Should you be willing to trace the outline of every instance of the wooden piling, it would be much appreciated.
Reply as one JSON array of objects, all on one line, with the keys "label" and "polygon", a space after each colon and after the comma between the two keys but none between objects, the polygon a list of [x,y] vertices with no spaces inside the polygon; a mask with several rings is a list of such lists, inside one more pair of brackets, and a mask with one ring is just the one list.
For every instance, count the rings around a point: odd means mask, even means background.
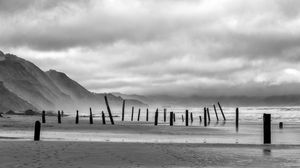
[{"label": "wooden piling", "polygon": [[216,117],[217,121],[219,121],[219,120],[216,108],[215,104],[213,105]]},{"label": "wooden piling", "polygon": [[239,128],[239,108],[236,108],[236,123],[235,121],[236,127],[236,132],[238,132]]},{"label": "wooden piling", "polygon": [[133,121],[134,110],[134,106],[132,106],[132,112],[131,117],[131,121]]},{"label": "wooden piling", "polygon": [[93,118],[92,109],[90,107],[90,114],[89,118],[90,124],[93,124]]},{"label": "wooden piling", "polygon": [[226,121],[225,114],[224,116],[223,110],[219,102],[218,101],[218,105],[219,107],[224,120],[225,121]]},{"label": "wooden piling", "polygon": [[124,121],[125,109],[125,100],[123,100],[122,111],[122,121]]},{"label": "wooden piling", "polygon": [[109,115],[110,120],[112,125],[114,125],[114,122],[112,114],[110,108],[107,97],[107,95],[104,96],[107,108]]},{"label": "wooden piling", "polygon": [[191,123],[193,123],[193,113],[192,112],[190,113]]},{"label": "wooden piling", "polygon": [[184,116],[182,114],[182,122],[184,122]]},{"label": "wooden piling", "polygon": [[149,112],[148,107],[146,110],[146,120],[148,123],[149,116],[148,118]]},{"label": "wooden piling", "polygon": [[64,117],[64,111],[62,109],[61,113],[61,117]]},{"label": "wooden piling", "polygon": [[176,116],[174,111],[173,116],[173,121],[175,124],[176,120]]},{"label": "wooden piling", "polygon": [[164,109],[164,122],[166,122],[166,109]]},{"label": "wooden piling", "polygon": [[40,135],[41,125],[40,121],[36,121],[35,124],[34,137],[34,141],[39,141],[40,139]]},{"label": "wooden piling", "polygon": [[75,124],[78,124],[79,122],[79,113],[77,109],[76,113]]},{"label": "wooden piling", "polygon": [[58,120],[58,124],[61,124],[61,114],[59,110],[58,112],[58,116],[57,114]]},{"label": "wooden piling", "polygon": [[186,110],[185,117],[185,126],[188,126],[189,119],[188,116],[188,110]]},{"label": "wooden piling", "polygon": [[202,117],[200,115],[199,118],[200,124],[202,121]]},{"label": "wooden piling", "polygon": [[137,121],[140,121],[140,113],[141,109],[139,108]]},{"label": "wooden piling", "polygon": [[211,120],[210,117],[209,108],[207,108],[206,113],[207,111],[208,122],[212,121]]},{"label": "wooden piling", "polygon": [[204,126],[207,127],[207,120],[206,107],[204,109]]},{"label": "wooden piling", "polygon": [[158,108],[155,113],[155,120],[154,124],[155,126],[158,125]]},{"label": "wooden piling", "polygon": [[279,128],[282,129],[283,129],[283,122],[279,122]]},{"label": "wooden piling", "polygon": [[173,116],[174,118],[173,112],[170,112],[170,126],[173,126],[173,121],[174,123]]},{"label": "wooden piling", "polygon": [[46,123],[45,115],[45,111],[42,111],[42,123]]},{"label": "wooden piling", "polygon": [[271,144],[271,114],[265,114],[264,112],[263,117],[263,125],[264,135],[263,133],[264,137],[264,144]]},{"label": "wooden piling", "polygon": [[105,125],[106,123],[105,119],[105,115],[103,111],[102,112],[102,124]]}]

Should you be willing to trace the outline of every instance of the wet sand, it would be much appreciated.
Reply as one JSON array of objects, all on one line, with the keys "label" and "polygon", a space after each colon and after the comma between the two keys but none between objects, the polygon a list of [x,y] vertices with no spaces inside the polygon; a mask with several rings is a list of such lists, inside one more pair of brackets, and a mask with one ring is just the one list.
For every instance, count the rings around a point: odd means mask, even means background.
[{"label": "wet sand", "polygon": [[207,144],[175,144],[135,143],[122,143],[100,142],[76,142],[42,141],[38,142],[22,141],[0,141],[0,147],[1,151],[0,158],[0,167],[11,168],[51,168],[55,167],[72,168],[86,168],[109,167],[199,167],[300,167],[299,157],[300,151],[300,146],[286,146],[241,145]]},{"label": "wet sand", "polygon": [[34,121],[40,120],[40,116],[9,116],[12,118],[1,118],[0,121],[0,167],[76,167],[88,168],[99,167],[300,167],[300,161],[299,156],[300,152],[299,133],[299,124],[294,124],[286,125],[283,130],[278,129],[276,124],[272,130],[275,136],[274,145],[261,145],[261,134],[262,128],[260,124],[256,123],[245,123],[241,124],[239,133],[235,133],[234,123],[230,122],[217,124],[213,123],[208,127],[204,127],[197,122],[188,127],[182,126],[182,121],[177,121],[177,125],[173,127],[168,126],[168,123],[162,123],[158,126],[154,126],[152,122],[124,122],[116,121],[116,125],[102,125],[99,118],[94,118],[94,124],[90,125],[87,118],[81,118],[79,126],[74,124],[74,117],[64,117],[61,124],[57,124],[57,117],[47,117],[47,124],[42,124],[41,141],[37,142],[32,141],[33,135]]}]

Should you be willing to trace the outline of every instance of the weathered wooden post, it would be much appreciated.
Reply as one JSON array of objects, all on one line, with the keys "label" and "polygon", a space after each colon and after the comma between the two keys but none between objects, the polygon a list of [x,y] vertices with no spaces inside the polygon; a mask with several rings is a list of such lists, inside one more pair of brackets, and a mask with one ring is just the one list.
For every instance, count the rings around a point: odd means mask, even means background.
[{"label": "weathered wooden post", "polygon": [[176,116],[174,111],[173,116],[173,121],[176,122]]},{"label": "weathered wooden post", "polygon": [[174,117],[173,112],[170,112],[170,126],[173,126],[173,120],[174,122],[173,117]]},{"label": "weathered wooden post", "polygon": [[219,121],[219,120],[216,108],[215,104],[213,105],[216,117],[217,121]]},{"label": "weathered wooden post", "polygon": [[239,130],[239,108],[236,108],[236,132],[240,131]]},{"label": "weathered wooden post", "polygon": [[114,125],[114,121],[113,118],[109,105],[107,97],[107,95],[104,96],[107,108],[109,115],[110,120],[112,125]]},{"label": "weathered wooden post", "polygon": [[193,123],[193,113],[192,112],[190,113],[191,123]]},{"label": "weathered wooden post", "polygon": [[45,111],[42,111],[42,123],[46,123],[45,115]]},{"label": "weathered wooden post", "polygon": [[282,129],[283,129],[283,122],[279,122],[279,128]]},{"label": "weathered wooden post", "polygon": [[202,121],[202,117],[200,115],[199,118],[200,124]]},{"label": "weathered wooden post", "polygon": [[105,119],[105,115],[103,111],[102,112],[102,124],[105,125],[106,123]]},{"label": "weathered wooden post", "polygon": [[93,120],[92,109],[90,107],[90,114],[89,118],[90,124],[93,124]]},{"label": "weathered wooden post", "polygon": [[34,141],[39,141],[40,139],[40,135],[41,125],[40,121],[36,121],[35,124],[34,137]]},{"label": "weathered wooden post", "polygon": [[137,121],[140,121],[140,113],[141,109],[139,108]]},{"label": "weathered wooden post", "polygon": [[132,106],[132,112],[131,117],[131,121],[133,121],[134,110],[134,106]]},{"label": "weathered wooden post", "polygon": [[210,117],[209,108],[207,108],[206,113],[207,111],[208,122],[212,121],[210,119]]},{"label": "weathered wooden post", "polygon": [[182,122],[184,122],[184,116],[182,114]]},{"label": "weathered wooden post", "polygon": [[223,110],[219,102],[218,101],[218,105],[219,107],[224,120],[225,121],[226,120],[225,116],[223,112]]},{"label": "weathered wooden post", "polygon": [[76,113],[75,124],[78,124],[79,122],[79,113],[77,109]]},{"label": "weathered wooden post", "polygon": [[164,122],[166,122],[166,109],[164,109]]},{"label": "weathered wooden post", "polygon": [[149,119],[148,114],[149,116],[149,111],[147,107],[146,114],[146,120],[148,123],[148,117]]},{"label": "weathered wooden post", "polygon": [[189,119],[188,118],[188,110],[186,110],[185,117],[185,125],[188,126]]},{"label": "weathered wooden post", "polygon": [[204,125],[206,128],[207,124],[207,120],[206,107],[204,109]]},{"label": "weathered wooden post", "polygon": [[58,120],[58,124],[61,124],[61,114],[59,110],[58,112],[58,116],[57,114]]},{"label": "weathered wooden post", "polygon": [[154,125],[156,126],[158,123],[158,108],[155,113],[155,120]]},{"label": "weathered wooden post", "polygon": [[264,135],[263,133],[264,137],[264,144],[271,144],[271,114],[265,114],[264,112],[263,117],[263,123]]},{"label": "weathered wooden post", "polygon": [[124,121],[125,109],[125,100],[123,100],[122,113],[122,121]]},{"label": "weathered wooden post", "polygon": [[61,117],[64,117],[64,111],[62,109],[61,113]]}]

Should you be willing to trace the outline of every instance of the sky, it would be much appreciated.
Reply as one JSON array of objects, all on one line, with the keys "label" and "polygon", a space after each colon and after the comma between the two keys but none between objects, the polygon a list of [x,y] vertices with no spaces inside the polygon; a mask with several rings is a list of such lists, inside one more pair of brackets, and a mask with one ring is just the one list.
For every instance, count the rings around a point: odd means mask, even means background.
[{"label": "sky", "polygon": [[300,0],[148,0],[12,0],[0,0],[0,50],[6,53],[12,53],[31,61],[45,71],[52,69],[64,72],[89,90],[95,92],[120,92],[130,94],[158,95],[162,94],[186,96],[194,95],[207,96],[226,96],[235,95],[260,96],[294,94],[300,94]]}]

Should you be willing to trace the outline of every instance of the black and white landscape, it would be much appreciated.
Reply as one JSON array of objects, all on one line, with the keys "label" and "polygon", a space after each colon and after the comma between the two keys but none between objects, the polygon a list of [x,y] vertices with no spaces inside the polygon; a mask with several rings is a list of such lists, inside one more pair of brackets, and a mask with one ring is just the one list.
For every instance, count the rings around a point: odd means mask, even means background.
[{"label": "black and white landscape", "polygon": [[132,167],[300,167],[300,63],[300,1],[292,0],[112,0],[0,0],[0,168],[31,167],[51,168],[56,167],[69,168]]}]

